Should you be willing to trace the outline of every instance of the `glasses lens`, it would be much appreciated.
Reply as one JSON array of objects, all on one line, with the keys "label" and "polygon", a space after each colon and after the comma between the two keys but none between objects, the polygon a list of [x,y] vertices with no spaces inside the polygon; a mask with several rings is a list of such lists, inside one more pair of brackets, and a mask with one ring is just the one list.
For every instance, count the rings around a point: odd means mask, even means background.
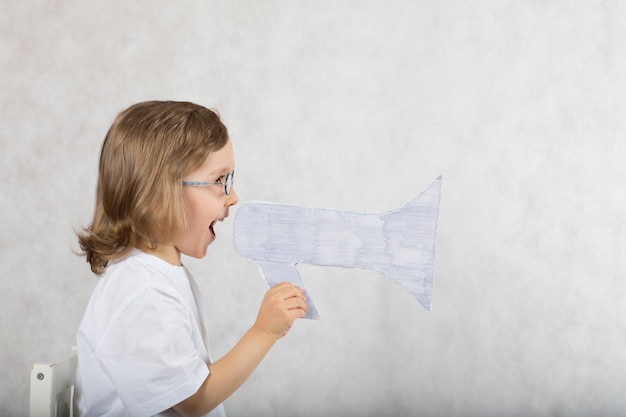
[{"label": "glasses lens", "polygon": [[234,171],[231,173],[227,174],[227,175],[224,181],[224,186],[225,194],[228,195],[229,195],[232,187],[232,184],[234,175]]}]

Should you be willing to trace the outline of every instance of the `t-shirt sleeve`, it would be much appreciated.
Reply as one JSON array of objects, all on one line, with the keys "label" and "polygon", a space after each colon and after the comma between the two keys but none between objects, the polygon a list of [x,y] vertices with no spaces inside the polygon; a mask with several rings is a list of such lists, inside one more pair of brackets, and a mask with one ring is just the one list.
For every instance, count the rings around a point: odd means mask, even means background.
[{"label": "t-shirt sleeve", "polygon": [[116,388],[129,416],[150,416],[168,409],[194,394],[209,374],[208,365],[199,355],[192,338],[192,313],[189,307],[172,293],[162,289],[148,287],[134,293],[117,311],[96,349],[96,354],[104,371],[110,378]]}]

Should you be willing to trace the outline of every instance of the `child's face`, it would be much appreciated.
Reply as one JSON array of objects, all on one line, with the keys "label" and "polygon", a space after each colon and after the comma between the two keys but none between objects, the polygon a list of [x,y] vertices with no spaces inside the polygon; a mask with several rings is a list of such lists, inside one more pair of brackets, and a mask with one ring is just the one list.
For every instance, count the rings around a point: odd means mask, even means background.
[{"label": "child's face", "polygon": [[[188,222],[186,229],[175,245],[179,252],[197,258],[205,257],[208,245],[212,243],[215,238],[214,226],[217,221],[221,221],[228,216],[230,207],[237,203],[237,195],[233,186],[227,196],[222,185],[201,186],[195,186],[183,187],[183,199],[185,204]],[[231,142],[230,141],[219,151],[210,153],[202,166],[185,177],[183,181],[223,182],[227,174],[234,171],[234,157]]]}]

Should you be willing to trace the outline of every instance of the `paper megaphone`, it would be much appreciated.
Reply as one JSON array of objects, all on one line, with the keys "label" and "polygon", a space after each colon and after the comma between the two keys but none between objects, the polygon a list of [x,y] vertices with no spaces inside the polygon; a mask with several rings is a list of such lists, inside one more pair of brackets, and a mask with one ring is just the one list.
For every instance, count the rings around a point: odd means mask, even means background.
[{"label": "paper megaphone", "polygon": [[401,208],[381,213],[361,213],[328,209],[310,208],[264,202],[248,202],[238,209],[234,222],[234,247],[239,254],[258,263],[270,287],[282,281],[288,281],[305,289],[307,300],[307,318],[318,319],[319,314],[295,266],[300,263],[314,265],[364,269],[376,271],[403,287],[418,300],[425,310],[430,311],[431,304],[435,254],[441,183],[441,175],[419,196]]}]

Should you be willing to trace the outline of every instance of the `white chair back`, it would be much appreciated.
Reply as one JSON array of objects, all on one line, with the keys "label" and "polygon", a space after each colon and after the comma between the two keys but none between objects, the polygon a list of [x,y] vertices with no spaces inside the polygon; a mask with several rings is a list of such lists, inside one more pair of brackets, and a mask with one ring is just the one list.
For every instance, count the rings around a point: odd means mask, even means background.
[{"label": "white chair back", "polygon": [[75,378],[75,374],[77,365],[77,358],[76,347],[73,347],[71,351],[65,355],[55,360],[48,362],[40,362],[34,363],[31,370],[30,385],[30,417],[77,417],[73,403]]}]

